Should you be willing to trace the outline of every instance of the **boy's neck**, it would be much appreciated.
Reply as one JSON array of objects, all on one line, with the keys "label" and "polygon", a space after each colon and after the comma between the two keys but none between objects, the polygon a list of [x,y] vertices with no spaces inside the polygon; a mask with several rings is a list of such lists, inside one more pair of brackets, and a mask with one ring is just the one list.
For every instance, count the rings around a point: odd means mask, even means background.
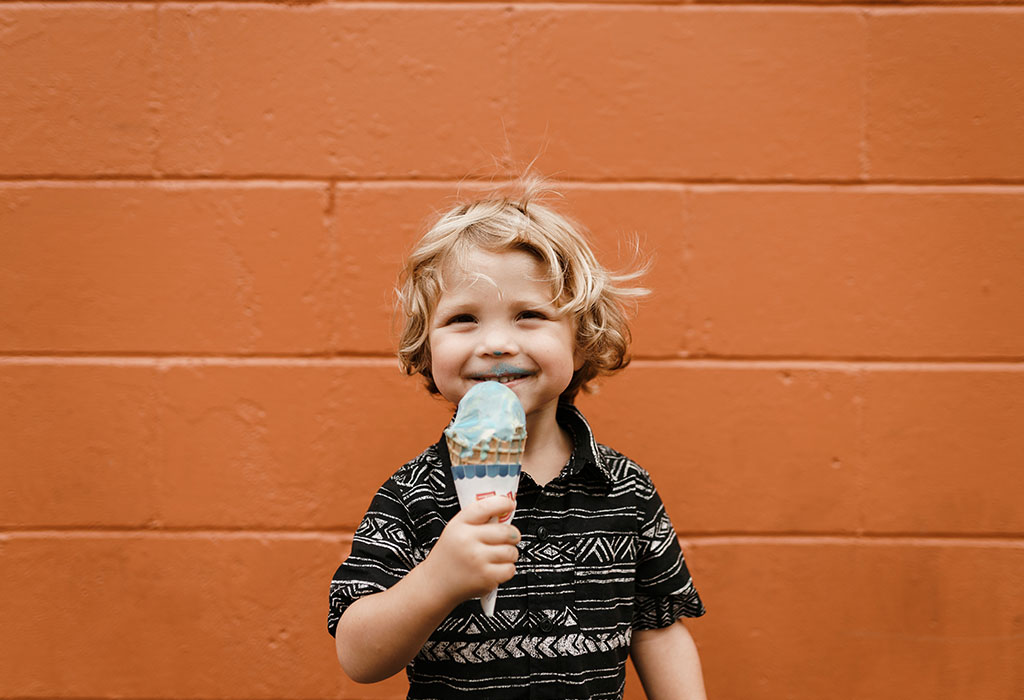
[{"label": "boy's neck", "polygon": [[572,437],[556,421],[556,410],[552,409],[540,415],[527,417],[527,437],[522,466],[530,475],[537,484],[542,486],[558,476],[571,456],[573,449]]}]

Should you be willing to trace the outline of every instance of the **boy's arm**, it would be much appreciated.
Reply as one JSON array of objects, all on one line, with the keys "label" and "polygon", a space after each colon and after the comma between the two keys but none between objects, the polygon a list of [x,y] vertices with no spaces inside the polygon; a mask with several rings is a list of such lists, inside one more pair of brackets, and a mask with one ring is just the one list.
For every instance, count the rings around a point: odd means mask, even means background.
[{"label": "boy's arm", "polygon": [[361,684],[383,680],[402,670],[413,658],[437,627],[456,605],[466,600],[483,595],[514,575],[519,533],[512,525],[489,522],[491,518],[513,510],[514,504],[508,499],[495,497],[476,502],[456,515],[448,524],[426,559],[388,590],[366,596],[352,603],[341,617],[336,630],[336,650],[339,661],[348,676]]},{"label": "boy's arm", "polygon": [[691,635],[680,620],[665,628],[648,630],[637,630],[633,633],[630,652],[634,665],[649,700],[706,700],[706,696],[698,653]]}]

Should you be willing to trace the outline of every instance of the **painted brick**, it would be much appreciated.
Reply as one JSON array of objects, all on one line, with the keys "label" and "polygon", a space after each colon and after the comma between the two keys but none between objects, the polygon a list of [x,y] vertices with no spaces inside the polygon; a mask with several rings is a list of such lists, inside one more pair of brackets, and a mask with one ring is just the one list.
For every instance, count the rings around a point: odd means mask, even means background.
[{"label": "painted brick", "polygon": [[1024,604],[1019,593],[1024,582],[1024,550],[1019,543],[892,540],[737,540],[684,546],[709,614],[691,625],[702,656],[710,697],[757,700],[815,700],[825,697],[888,700],[917,697],[953,700],[966,697],[1012,700],[1021,686],[1020,658],[1024,655]]},{"label": "painted brick", "polygon": [[859,524],[858,482],[860,475],[857,426],[859,418],[858,378],[854,372],[777,368],[772,369],[686,366],[637,362],[618,377],[604,380],[597,395],[580,397],[579,404],[591,421],[598,440],[630,456],[651,473],[678,532],[855,531]]},{"label": "painted brick", "polygon": [[1024,374],[1008,369],[948,370],[807,368],[778,366],[678,365],[638,362],[620,377],[606,380],[597,395],[582,397],[579,403],[594,424],[598,439],[627,454],[651,472],[677,529],[682,532],[849,532],[981,535],[1019,535],[1024,532],[1024,515],[1019,507],[1024,441],[1018,428],[1024,421]]},{"label": "painted brick", "polygon": [[[289,173],[378,176],[390,174],[440,176],[495,170],[491,158],[510,156],[525,163],[544,150],[543,169],[590,178],[614,174],[645,177],[854,177],[859,170],[860,86],[863,57],[863,26],[855,13],[830,11],[802,12],[641,11],[517,9],[511,26],[503,9],[396,8],[216,8],[163,9],[160,56],[169,76],[160,166],[171,173]],[[606,138],[609,128],[638,122],[648,126],[641,139]],[[571,53],[566,46],[610,45],[616,49],[601,56]],[[405,119],[409,104],[415,104],[416,120]],[[794,83],[800,87],[801,101],[791,97]],[[682,76],[677,84],[663,79],[666,74]],[[724,142],[729,148],[708,149],[707,144]],[[461,127],[451,122],[451,114],[459,114]],[[639,133],[632,126],[616,133]]]},{"label": "painted brick", "polygon": [[[233,366],[229,363],[162,366],[4,364],[0,370],[0,407],[6,419],[0,461],[8,466],[7,489],[0,491],[0,524],[6,527],[131,527],[354,528],[376,489],[395,469],[438,437],[451,409],[385,363],[278,365],[268,362]],[[1017,496],[1024,446],[1016,428],[1022,420],[1020,373],[989,371],[877,371],[775,366],[678,365],[638,362],[621,376],[601,382],[598,393],[579,400],[601,440],[631,456],[652,473],[678,529],[685,533],[744,532],[826,532],[1020,534],[1024,529]]]},{"label": "painted brick", "polygon": [[684,210],[684,193],[674,188],[627,186],[576,186],[564,188],[569,214],[591,232],[592,245],[599,259],[612,271],[627,271],[632,261],[631,245],[634,240],[640,247],[641,261],[650,261],[650,271],[637,282],[650,291],[650,295],[640,299],[635,309],[636,315],[631,321],[633,340],[631,351],[634,357],[679,355],[686,341],[685,332],[689,325],[685,278],[686,261]]},{"label": "painted brick", "polygon": [[[0,240],[1,342],[14,351],[291,352],[393,352],[392,287],[403,256],[420,233],[429,214],[451,200],[453,187],[337,186],[333,224],[324,222],[325,197],[317,185],[13,185],[0,188],[0,225],[15,233]],[[655,294],[640,304],[633,351],[638,356],[705,355],[775,356],[1020,357],[1024,327],[1015,311],[1024,291],[1018,270],[1024,262],[1021,204],[1014,191],[852,191],[701,188],[688,193],[684,215],[678,189],[566,185],[566,210],[594,231],[595,246],[611,268],[623,261],[616,247],[636,231],[656,262],[646,282]]]},{"label": "painted brick", "polygon": [[923,10],[909,12],[874,10],[868,13],[870,57],[867,74],[867,153],[871,178],[947,180],[1020,180],[1024,175],[1024,91],[1019,72],[1024,59],[1021,37],[1024,32],[1024,13],[1018,8],[995,9]]},{"label": "painted brick", "polygon": [[0,609],[8,632],[0,642],[5,668],[0,677],[0,693],[5,697],[300,698],[330,697],[369,698],[398,697],[406,685],[401,677],[380,685],[361,688],[343,678],[326,625],[328,581],[347,550],[338,535],[156,534],[125,533],[110,535],[0,535],[0,555],[5,573],[0,579]]},{"label": "painted brick", "polygon": [[[347,551],[339,537],[320,535],[256,534],[139,534],[54,536],[9,533],[0,536],[0,554],[6,575],[0,579],[0,606],[8,633],[0,637],[0,650],[10,662],[0,680],[0,693],[8,697],[141,697],[220,698],[401,697],[405,684],[400,677],[378,686],[355,687],[342,679],[325,626],[327,580]],[[981,541],[726,538],[684,542],[687,558],[709,610],[708,617],[688,623],[701,651],[709,692],[713,697],[751,699],[844,697],[883,700],[920,696],[941,700],[966,697],[1012,698],[1021,679],[1018,661],[1024,651],[1024,609],[1019,592],[1024,581],[1024,549],[1019,544]]]},{"label": "painted brick", "polygon": [[[333,344],[355,352],[395,352],[398,327],[393,327],[393,287],[405,256],[435,217],[462,197],[489,191],[485,184],[468,183],[455,187],[423,185],[340,185],[335,188],[334,217],[341,262],[338,324],[346,330]],[[638,239],[644,257],[653,257],[653,267],[640,283],[652,290],[652,295],[641,300],[633,327],[634,355],[677,355],[685,342],[686,320],[685,288],[680,283],[680,270],[684,264],[683,195],[676,187],[609,187],[552,183],[565,200],[552,200],[550,204],[589,230],[595,252],[604,265],[613,270],[625,269],[631,261],[630,239]]]},{"label": "painted brick", "polygon": [[[232,366],[228,363],[160,366],[5,364],[0,372],[0,407],[7,420],[0,461],[11,466],[0,507],[4,527],[98,526],[301,528],[354,528],[380,482],[438,436],[451,409],[385,363],[275,365],[269,362]],[[1019,373],[988,371],[937,371],[909,372],[772,367],[693,366],[638,362],[621,376],[601,382],[598,393],[579,400],[601,440],[633,457],[652,473],[680,532],[901,532],[1017,535],[1024,531],[1017,496],[1023,444],[1015,428],[1023,420]],[[394,430],[395,416],[402,416],[402,430]]]},{"label": "painted brick", "polygon": [[0,365],[0,460],[4,482],[0,492],[0,526],[7,528],[64,525],[146,524],[154,517],[158,492],[154,471],[159,458],[155,441],[160,402],[157,388],[158,374],[150,368],[105,366],[87,368],[41,364],[19,366],[6,363]]},{"label": "painted brick", "polygon": [[418,379],[404,377],[391,364],[366,366],[342,366],[330,368],[189,368],[168,374],[166,384],[167,411],[162,422],[166,437],[166,477],[179,485],[177,491],[161,501],[167,518],[176,522],[252,523],[258,526],[356,527],[376,490],[396,469],[439,438],[452,413],[445,401],[430,398]]},{"label": "painted brick", "polygon": [[152,172],[156,134],[156,116],[153,110],[154,71],[153,49],[156,14],[152,7],[125,5],[108,6],[85,5],[11,4],[0,7],[0,53],[4,56],[0,79],[0,175],[47,175],[146,174]]},{"label": "painted brick", "polygon": [[324,218],[328,200],[325,187],[311,184],[207,185],[95,183],[91,184],[8,184],[0,191],[0,307],[0,345],[9,351],[167,352],[323,352],[337,327],[330,301],[333,250]]},{"label": "painted brick", "polygon": [[[654,293],[640,304],[633,349],[635,356],[707,355],[845,357],[1019,357],[1024,351],[1024,320],[1015,312],[1023,295],[1024,235],[1021,199],[1014,190],[988,191],[699,188],[682,191],[669,187],[563,185],[565,211],[592,230],[596,250],[611,268],[624,261],[617,248],[636,232],[655,262],[646,283]],[[342,341],[354,350],[389,352],[396,346],[381,339],[391,338],[390,291],[402,258],[424,227],[425,215],[452,200],[452,189],[396,186],[346,186],[336,189],[337,220],[345,269],[341,279],[345,325],[352,329]]]},{"label": "painted brick", "polygon": [[896,371],[867,373],[864,386],[864,423],[863,498],[867,527],[873,531],[959,533],[1023,534],[1024,512],[1019,505],[1024,482],[1021,470],[1024,461],[1024,374],[1019,371],[918,371],[903,369]]},{"label": "painted brick", "polygon": [[166,80],[159,166],[169,173],[281,174],[359,176],[461,175],[477,167],[489,168],[504,144],[502,119],[509,96],[506,55],[509,33],[503,8],[469,8],[341,6],[244,6],[220,5],[160,8],[159,58]]},{"label": "painted brick", "polygon": [[11,466],[6,489],[0,490],[0,524],[10,527],[108,526],[112,527],[355,528],[378,487],[403,463],[437,440],[451,413],[445,402],[430,398],[417,379],[407,378],[386,363],[276,366],[271,362],[247,365],[209,364],[128,367],[84,365],[0,365],[0,415],[7,417],[0,449],[0,463]]},{"label": "painted brick", "polygon": [[379,186],[339,185],[334,188],[334,225],[340,252],[338,323],[345,330],[337,343],[352,351],[394,354],[397,350],[401,319],[393,311],[397,279],[406,255],[428,226],[428,220],[440,213],[453,199],[456,188],[430,185],[383,185]]},{"label": "painted brick", "polygon": [[1024,316],[1018,312],[1024,293],[1024,202],[1016,190],[964,191],[920,190],[868,191],[699,189],[691,194],[684,230],[690,254],[687,270],[692,305],[688,349],[695,355],[842,357],[1021,357],[1024,352]]},{"label": "painted brick", "polygon": [[539,154],[540,169],[578,178],[858,178],[862,115],[861,83],[863,78],[865,39],[863,22],[856,12],[845,10],[647,7],[614,9],[525,7],[516,13],[514,131],[518,157],[528,160]]}]

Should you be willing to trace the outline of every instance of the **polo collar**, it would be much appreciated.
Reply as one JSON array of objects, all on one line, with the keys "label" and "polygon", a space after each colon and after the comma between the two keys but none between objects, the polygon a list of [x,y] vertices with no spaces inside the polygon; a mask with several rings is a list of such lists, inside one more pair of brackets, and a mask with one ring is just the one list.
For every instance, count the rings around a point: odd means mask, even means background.
[{"label": "polo collar", "polygon": [[612,476],[599,450],[591,428],[583,415],[575,405],[559,404],[556,417],[560,425],[568,429],[573,441],[573,451],[571,469],[574,474],[589,471],[608,483],[612,482]]}]

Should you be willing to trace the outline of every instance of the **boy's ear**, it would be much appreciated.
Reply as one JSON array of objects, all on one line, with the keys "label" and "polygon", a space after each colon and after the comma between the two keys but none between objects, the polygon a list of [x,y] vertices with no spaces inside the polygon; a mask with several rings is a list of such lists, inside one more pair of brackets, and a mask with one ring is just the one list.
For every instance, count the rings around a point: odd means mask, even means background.
[{"label": "boy's ear", "polygon": [[574,371],[579,371],[584,365],[586,361],[586,357],[582,351],[578,346],[574,351],[573,357],[574,361]]}]

